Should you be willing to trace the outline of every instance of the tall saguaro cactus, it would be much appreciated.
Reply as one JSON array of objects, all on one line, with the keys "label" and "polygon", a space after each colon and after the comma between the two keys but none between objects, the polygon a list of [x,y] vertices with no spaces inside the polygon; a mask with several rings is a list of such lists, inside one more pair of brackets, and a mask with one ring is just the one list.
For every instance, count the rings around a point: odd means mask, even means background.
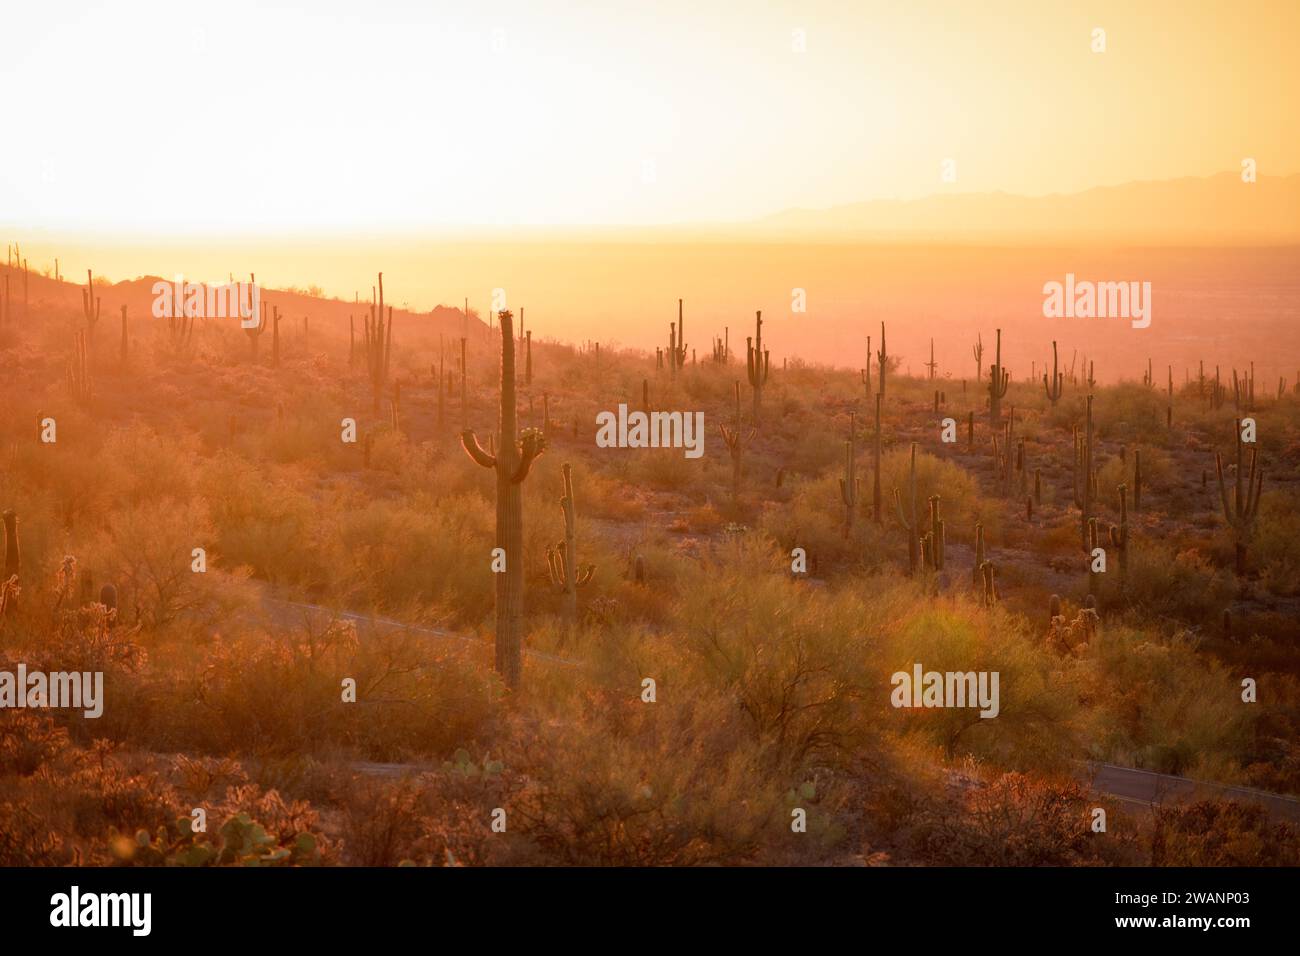
[{"label": "tall saguaro cactus", "polygon": [[912,442],[908,488],[908,511],[904,510],[902,499],[896,486],[893,491],[898,517],[907,535],[908,544],[909,572],[915,573],[918,565],[919,551],[919,525],[917,515],[916,469],[916,442]]},{"label": "tall saguaro cactus", "polygon": [[87,269],[87,286],[83,293],[83,314],[86,324],[86,329],[89,334],[93,338],[95,328],[99,320],[101,303],[100,298],[94,295],[92,271]]},{"label": "tall saguaro cactus", "polygon": [[563,495],[559,501],[564,520],[564,540],[553,547],[547,549],[548,570],[553,585],[565,595],[566,610],[571,620],[577,618],[577,589],[588,584],[594,575],[595,566],[590,564],[579,567],[577,562],[575,501],[570,463],[562,465]]},{"label": "tall saguaro cactus", "polygon": [[1009,382],[1009,372],[1001,364],[1001,329],[996,329],[996,344],[995,363],[991,368],[988,389],[990,399],[989,410],[991,424],[996,426],[1000,422],[1001,414],[1001,400],[1006,395]]},{"label": "tall saguaro cactus", "polygon": [[483,467],[493,469],[496,475],[496,525],[495,546],[505,553],[505,570],[497,572],[495,592],[496,614],[495,666],[510,689],[519,688],[522,668],[522,624],[524,593],[523,552],[522,483],[527,477],[534,461],[545,449],[545,438],[534,429],[527,429],[517,438],[515,359],[512,314],[504,310],[499,313],[501,341],[501,359],[499,447],[495,455],[483,449],[473,431],[467,428],[461,434],[462,446],[473,461]]},{"label": "tall saguaro cactus", "polygon": [[1053,341],[1053,362],[1051,378],[1045,371],[1043,379],[1047,397],[1051,405],[1055,406],[1061,397],[1064,375],[1058,371],[1057,342]]},{"label": "tall saguaro cactus", "polygon": [[1230,502],[1224,480],[1221,453],[1216,450],[1216,471],[1224,518],[1235,534],[1235,571],[1238,577],[1244,577],[1246,570],[1247,547],[1253,535],[1264,475],[1263,470],[1257,468],[1257,448],[1251,447],[1249,473],[1244,472],[1244,449],[1241,434],[1241,420],[1235,420],[1235,458],[1234,491]]},{"label": "tall saguaro cactus", "polygon": [[19,579],[21,566],[17,527],[17,517],[15,512],[10,509],[3,512],[2,519],[5,539],[3,575],[0,575],[0,619],[7,612],[16,606],[20,583]]},{"label": "tall saguaro cactus", "polygon": [[769,372],[769,354],[762,347],[762,326],[761,311],[756,311],[756,334],[754,339],[747,338],[747,373],[749,382],[753,391],[753,420],[756,427],[760,422],[762,390],[767,381]]},{"label": "tall saguaro cactus", "polygon": [[882,320],[881,327],[881,333],[880,348],[876,354],[878,365],[878,394],[883,397],[885,393],[886,374],[888,365],[888,355],[886,345],[885,324]]},{"label": "tall saguaro cactus", "polygon": [[845,459],[844,474],[839,481],[842,501],[845,506],[845,516],[844,535],[846,539],[851,536],[860,495],[861,481],[857,478],[856,459],[856,414],[850,412],[849,437],[845,442]]},{"label": "tall saguaro cactus", "polygon": [[740,404],[740,384],[737,380],[734,384],[735,403],[734,428],[729,428],[725,425],[720,425],[719,429],[732,460],[733,475],[732,486],[733,501],[738,501],[742,472],[742,458],[744,447],[752,441],[756,433],[755,429],[751,428],[747,436],[742,435]]},{"label": "tall saguaro cactus", "polygon": [[1109,532],[1110,545],[1118,552],[1121,589],[1125,588],[1127,581],[1129,533],[1127,497],[1127,488],[1126,484],[1119,484],[1118,489],[1120,500],[1120,525],[1110,525]]},{"label": "tall saguaro cactus", "polygon": [[683,300],[679,298],[678,302],[679,310],[678,322],[670,324],[670,341],[667,355],[670,367],[670,376],[675,379],[678,369],[684,369],[686,362],[686,346],[684,332]]},{"label": "tall saguaro cactus", "polygon": [[[377,301],[373,289],[370,315],[365,319],[364,338],[367,370],[372,386],[373,411],[379,413],[381,397],[385,393],[391,358],[393,316],[390,306],[386,318],[382,271],[378,276]],[[513,342],[511,342],[511,355],[513,372]]]},{"label": "tall saguaro cactus", "polygon": [[873,457],[873,519],[878,526],[883,524],[881,473],[882,443],[881,438],[881,407],[883,396],[880,392],[875,395],[875,419]]},{"label": "tall saguaro cactus", "polygon": [[1092,507],[1092,494],[1094,479],[1093,454],[1093,424],[1092,411],[1093,395],[1088,395],[1086,399],[1086,423],[1084,437],[1080,437],[1076,426],[1074,433],[1073,474],[1073,487],[1074,503],[1080,510],[1080,521],[1082,548],[1089,552],[1089,523]]}]

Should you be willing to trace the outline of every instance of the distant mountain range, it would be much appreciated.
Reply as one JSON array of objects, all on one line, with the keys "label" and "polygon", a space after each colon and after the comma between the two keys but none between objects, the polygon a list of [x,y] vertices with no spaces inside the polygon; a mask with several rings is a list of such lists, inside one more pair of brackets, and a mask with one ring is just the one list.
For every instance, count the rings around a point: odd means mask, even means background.
[{"label": "distant mountain range", "polygon": [[1090,189],[1079,193],[1028,197],[999,192],[937,195],[915,200],[877,200],[819,209],[792,209],[752,222],[748,231],[802,238],[899,238],[968,240],[1081,239],[1127,242],[1182,242],[1199,244],[1282,243],[1300,242],[1300,175],[1258,178],[1254,183],[1244,183],[1238,173],[1223,173],[1207,177],[1138,182]]}]

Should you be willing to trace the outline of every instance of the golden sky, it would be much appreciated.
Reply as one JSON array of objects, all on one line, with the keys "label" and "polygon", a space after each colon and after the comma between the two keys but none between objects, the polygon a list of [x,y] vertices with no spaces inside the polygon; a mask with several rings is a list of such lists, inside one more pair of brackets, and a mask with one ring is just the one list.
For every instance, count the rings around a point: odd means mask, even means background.
[{"label": "golden sky", "polygon": [[[28,2],[5,4],[6,49],[0,65],[8,140],[0,167],[0,224],[60,231],[283,233],[332,229],[415,230],[471,224],[623,224],[743,220],[793,207],[990,190],[1032,195],[1238,169],[1243,156],[1257,158],[1260,176],[1299,173],[1300,3],[1203,0],[867,2],[547,2],[543,0],[310,2]],[[1107,52],[1093,54],[1091,32],[1105,29]],[[955,160],[956,182],[941,181],[943,160]],[[795,31],[804,31],[806,52],[795,51]]]}]

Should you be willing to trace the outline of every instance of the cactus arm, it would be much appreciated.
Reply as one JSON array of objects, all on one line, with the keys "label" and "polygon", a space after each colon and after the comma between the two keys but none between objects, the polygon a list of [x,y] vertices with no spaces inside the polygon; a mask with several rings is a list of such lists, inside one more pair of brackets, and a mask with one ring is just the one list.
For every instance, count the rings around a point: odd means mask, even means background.
[{"label": "cactus arm", "polygon": [[461,434],[461,442],[462,446],[471,459],[481,466],[487,468],[496,468],[498,459],[482,448],[473,430],[465,429]]},{"label": "cactus arm", "polygon": [[534,461],[541,455],[545,448],[545,443],[536,434],[527,434],[521,443],[521,454],[517,469],[511,477],[511,483],[518,484],[526,479]]}]

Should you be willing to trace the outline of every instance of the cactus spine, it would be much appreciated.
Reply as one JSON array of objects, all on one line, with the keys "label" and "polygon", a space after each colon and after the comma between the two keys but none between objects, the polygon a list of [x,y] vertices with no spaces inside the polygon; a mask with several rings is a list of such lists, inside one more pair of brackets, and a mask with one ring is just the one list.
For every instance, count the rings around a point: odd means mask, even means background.
[{"label": "cactus spine", "polygon": [[495,667],[511,690],[519,687],[522,667],[522,621],[524,596],[522,499],[521,484],[526,479],[534,461],[545,449],[545,438],[531,428],[516,436],[515,360],[512,315],[508,310],[497,314],[500,321],[501,344],[500,449],[494,454],[483,449],[473,431],[467,428],[461,434],[462,446],[473,461],[483,467],[493,469],[496,475],[496,525],[495,546],[505,552],[505,570],[495,575],[496,609]]}]

